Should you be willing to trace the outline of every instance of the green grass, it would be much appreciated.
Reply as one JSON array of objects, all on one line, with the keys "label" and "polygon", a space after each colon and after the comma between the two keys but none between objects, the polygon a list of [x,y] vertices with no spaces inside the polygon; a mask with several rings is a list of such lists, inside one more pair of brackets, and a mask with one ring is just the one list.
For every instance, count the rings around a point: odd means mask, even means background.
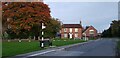
[{"label": "green grass", "polygon": [[117,47],[120,51],[120,41],[118,41],[117,46]]},{"label": "green grass", "polygon": [[[41,48],[39,47],[39,41],[32,41],[32,42],[29,42],[27,41],[27,42],[26,41],[18,42],[18,41],[7,42],[5,41],[3,42],[3,44],[2,44],[2,55],[3,57],[10,57],[10,56],[18,55],[18,54],[23,54],[23,53],[32,52],[33,51],[41,50]],[[83,40],[69,40],[69,39],[65,39],[63,40],[63,39],[54,39],[55,41],[52,41],[52,42],[54,46],[64,46],[64,45],[75,44],[75,43],[85,42]],[[65,41],[66,40],[66,41]]]},{"label": "green grass", "polygon": [[96,40],[98,38],[89,38],[89,40]]},{"label": "green grass", "polygon": [[19,54],[30,52],[40,50],[42,49],[39,47],[39,42],[35,41],[31,42],[3,42],[2,47],[2,56],[5,57],[13,56]]},{"label": "green grass", "polygon": [[73,44],[77,43],[84,42],[83,40],[56,40],[52,42],[53,44],[53,45],[57,46],[61,46]]}]

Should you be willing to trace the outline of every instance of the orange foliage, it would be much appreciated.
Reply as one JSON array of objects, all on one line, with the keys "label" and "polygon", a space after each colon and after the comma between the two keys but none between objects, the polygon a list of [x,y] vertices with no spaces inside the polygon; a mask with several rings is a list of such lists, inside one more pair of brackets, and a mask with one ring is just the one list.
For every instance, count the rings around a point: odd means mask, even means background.
[{"label": "orange foliage", "polygon": [[9,5],[4,5],[7,3],[3,2],[2,5],[3,6],[2,10],[4,11],[3,14],[3,20],[7,20],[5,19],[9,18],[13,19],[9,22],[7,23],[10,24],[14,32],[19,32],[19,30],[24,29],[30,31],[33,26],[33,25],[37,24],[38,25],[41,23],[39,22],[44,22],[48,20],[49,20],[50,16],[51,18],[50,14],[50,10],[48,6],[49,5],[47,5],[42,2],[31,2],[33,3],[29,2],[11,2],[7,4]]}]

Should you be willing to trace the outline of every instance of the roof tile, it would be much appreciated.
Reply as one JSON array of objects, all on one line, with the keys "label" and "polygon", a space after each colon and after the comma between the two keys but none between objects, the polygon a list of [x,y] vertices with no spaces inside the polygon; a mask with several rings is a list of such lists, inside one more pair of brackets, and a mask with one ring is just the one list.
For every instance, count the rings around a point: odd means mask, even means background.
[{"label": "roof tile", "polygon": [[83,27],[79,24],[63,24],[63,28],[81,28]]}]

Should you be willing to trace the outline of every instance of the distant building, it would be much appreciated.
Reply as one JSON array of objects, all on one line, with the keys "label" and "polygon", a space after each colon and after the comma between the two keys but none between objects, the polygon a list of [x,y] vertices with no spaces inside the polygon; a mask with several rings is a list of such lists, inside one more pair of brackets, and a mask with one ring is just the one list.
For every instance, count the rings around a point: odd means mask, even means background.
[{"label": "distant building", "polygon": [[83,31],[83,37],[94,38],[96,38],[98,35],[97,30],[92,26],[87,26]]},{"label": "distant building", "polygon": [[82,28],[81,24],[63,24],[62,27],[61,31],[60,29],[61,38],[80,38],[81,40],[82,36]]}]

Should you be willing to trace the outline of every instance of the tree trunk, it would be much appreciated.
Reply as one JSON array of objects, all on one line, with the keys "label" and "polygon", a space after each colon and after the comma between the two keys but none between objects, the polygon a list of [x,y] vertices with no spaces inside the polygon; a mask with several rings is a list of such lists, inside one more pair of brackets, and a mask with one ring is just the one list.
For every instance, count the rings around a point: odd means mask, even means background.
[{"label": "tree trunk", "polygon": [[35,40],[38,40],[39,34],[39,32],[36,32],[35,35]]}]

